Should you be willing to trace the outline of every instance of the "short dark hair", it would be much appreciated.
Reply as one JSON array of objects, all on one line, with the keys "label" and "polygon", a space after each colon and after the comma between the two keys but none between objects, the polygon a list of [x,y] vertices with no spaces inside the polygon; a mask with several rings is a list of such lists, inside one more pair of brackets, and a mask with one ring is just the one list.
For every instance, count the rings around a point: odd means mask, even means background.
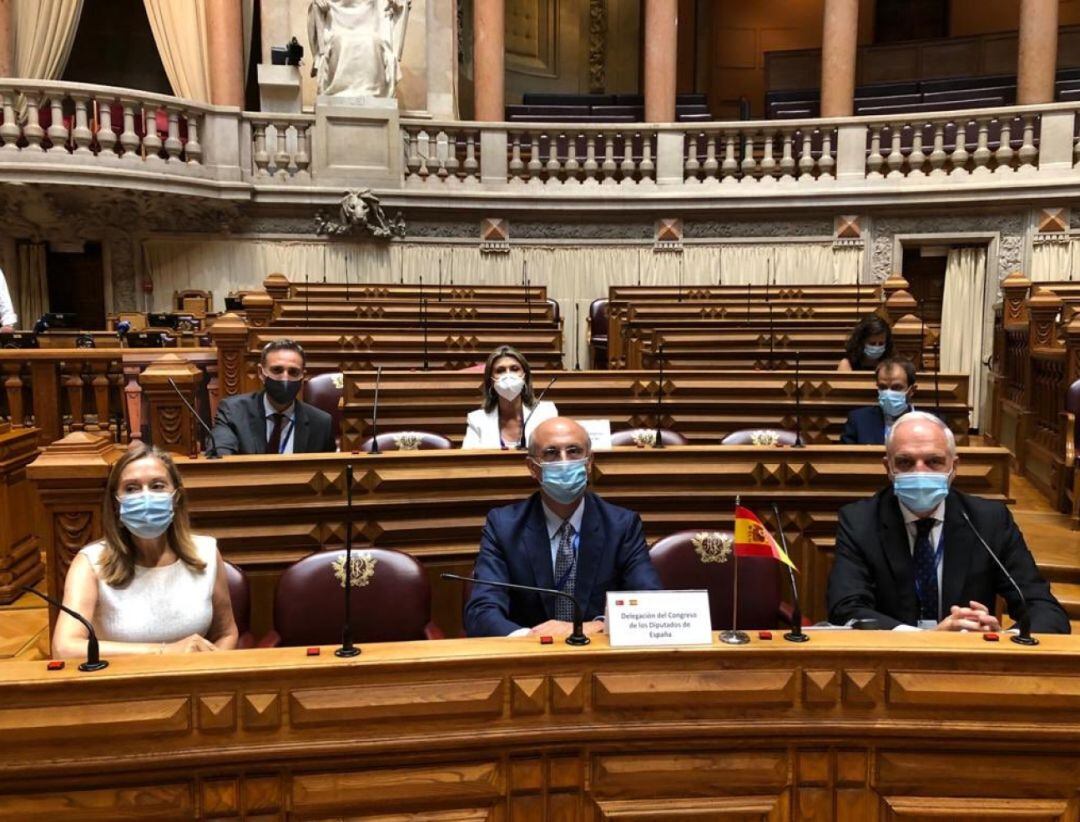
[{"label": "short dark hair", "polygon": [[875,315],[868,315],[860,320],[853,329],[845,345],[847,358],[853,367],[857,367],[862,360],[865,341],[869,337],[879,334],[885,334],[885,350],[882,358],[891,358],[895,355],[891,329],[888,323],[879,316]]},{"label": "short dark hair", "polygon": [[909,359],[902,357],[894,357],[881,360],[875,370],[875,378],[879,377],[883,370],[891,371],[893,367],[899,367],[904,371],[907,381],[908,388],[916,384],[917,373],[914,365]]},{"label": "short dark hair", "polygon": [[306,358],[304,350],[300,344],[288,338],[280,338],[266,343],[261,350],[260,363],[265,366],[269,354],[278,351],[286,350],[296,352],[301,358],[302,364],[306,366]]}]

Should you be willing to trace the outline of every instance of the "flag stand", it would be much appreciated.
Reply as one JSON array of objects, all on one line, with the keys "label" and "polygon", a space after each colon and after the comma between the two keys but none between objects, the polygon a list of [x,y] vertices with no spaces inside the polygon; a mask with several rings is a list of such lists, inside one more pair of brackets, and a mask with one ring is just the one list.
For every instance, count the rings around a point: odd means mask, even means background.
[{"label": "flag stand", "polygon": [[[733,593],[732,626],[730,630],[720,632],[719,637],[720,641],[726,644],[736,645],[749,644],[750,638],[746,633],[737,629],[738,587],[738,550],[733,552]],[[740,504],[740,497],[737,495],[735,503],[736,510]]]}]

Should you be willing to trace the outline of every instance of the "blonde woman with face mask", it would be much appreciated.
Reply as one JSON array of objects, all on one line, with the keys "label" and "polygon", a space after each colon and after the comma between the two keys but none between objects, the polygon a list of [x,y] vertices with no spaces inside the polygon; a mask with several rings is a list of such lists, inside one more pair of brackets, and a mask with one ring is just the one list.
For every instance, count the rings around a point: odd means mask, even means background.
[{"label": "blonde woman with face mask", "polygon": [[522,441],[522,428],[524,424],[526,444],[533,430],[544,420],[558,416],[558,410],[552,402],[544,401],[538,403],[533,393],[531,381],[531,368],[523,355],[512,347],[503,345],[493,351],[486,361],[483,378],[483,406],[469,413],[467,419],[467,428],[462,448],[468,449],[515,449]]}]

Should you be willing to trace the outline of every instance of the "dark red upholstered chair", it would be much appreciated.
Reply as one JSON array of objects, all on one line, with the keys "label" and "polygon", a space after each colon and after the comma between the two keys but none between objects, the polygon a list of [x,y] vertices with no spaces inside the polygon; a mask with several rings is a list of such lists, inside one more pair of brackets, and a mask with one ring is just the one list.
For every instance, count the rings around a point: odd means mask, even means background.
[{"label": "dark red upholstered chair", "polygon": [[[731,629],[734,557],[731,531],[685,530],[664,537],[652,546],[649,556],[666,590],[704,589],[708,591],[713,630]],[[738,628],[747,630],[770,629],[790,623],[791,611],[781,600],[781,581],[784,570],[779,562],[769,557],[740,557],[738,561],[739,587]]]},{"label": "dark red upholstered chair", "polygon": [[250,587],[246,575],[241,569],[229,562],[224,563],[233,613],[239,634],[237,648],[241,649],[255,647],[255,640],[250,627]]},{"label": "dark red upholstered chair", "polygon": [[307,380],[304,390],[304,401],[330,414],[332,421],[332,429],[336,440],[340,443],[342,415],[341,401],[343,396],[343,372],[330,372],[316,376]]},{"label": "dark red upholstered chair", "polygon": [[1071,482],[1067,481],[1062,483],[1062,489],[1071,489],[1071,500],[1059,500],[1059,508],[1068,507],[1071,511],[1075,526],[1077,520],[1080,515],[1080,470],[1077,470],[1077,461],[1076,446],[1080,439],[1080,379],[1071,384],[1066,394],[1064,411],[1060,412],[1064,419],[1061,427],[1062,435],[1061,453],[1064,459],[1065,470],[1072,470]]},{"label": "dark red upholstered chair", "polygon": [[599,298],[592,301],[589,310],[589,341],[592,357],[592,368],[598,370],[606,370],[608,366],[608,298]]},{"label": "dark red upholstered chair", "polygon": [[[452,449],[453,445],[449,439],[433,432],[421,431],[395,431],[378,434],[378,442],[380,451],[447,450]],[[373,438],[368,438],[361,446],[361,451],[371,451],[373,446]]]},{"label": "dark red upholstered chair", "polygon": [[[613,447],[628,446],[651,447],[655,441],[656,428],[633,428],[613,433],[611,437],[611,443]],[[661,441],[663,445],[689,445],[687,438],[678,432],[668,429],[661,429]]]},{"label": "dark red upholstered chair", "polygon": [[732,432],[721,441],[721,445],[756,445],[768,447],[792,446],[796,444],[796,433],[782,429],[761,428],[759,429],[745,429]]},{"label": "dark red upholstered chair", "polygon": [[[443,633],[431,620],[431,597],[427,575],[422,565],[408,554],[386,549],[366,548],[353,550],[353,585],[351,595],[354,640],[359,643],[417,640],[443,638]],[[331,645],[341,643],[344,617],[344,580],[345,550],[318,552],[298,561],[283,573],[278,583],[274,604],[273,630],[259,643],[261,647]]]},{"label": "dark red upholstered chair", "polygon": [[486,363],[481,362],[459,369],[455,369],[459,372],[466,373],[483,373],[486,367]]}]

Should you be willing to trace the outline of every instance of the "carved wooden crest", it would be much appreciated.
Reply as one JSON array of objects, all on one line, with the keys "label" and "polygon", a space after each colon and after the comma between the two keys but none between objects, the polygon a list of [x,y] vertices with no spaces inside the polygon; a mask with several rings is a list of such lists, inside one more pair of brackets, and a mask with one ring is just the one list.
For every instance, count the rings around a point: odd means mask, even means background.
[{"label": "carved wooden crest", "polygon": [[751,431],[751,443],[756,446],[776,446],[779,441],[779,437],[778,432],[766,430]]},{"label": "carved wooden crest", "polygon": [[[351,559],[351,587],[364,587],[369,584],[375,573],[376,559],[368,552],[354,553]],[[345,588],[346,578],[345,558],[343,554],[339,559],[332,561],[332,570],[342,588]]]},{"label": "carved wooden crest", "polygon": [[422,435],[418,432],[404,431],[394,435],[394,441],[399,451],[414,451],[419,450],[422,440]]},{"label": "carved wooden crest", "polygon": [[731,535],[719,532],[699,532],[692,538],[692,544],[702,563],[725,563],[731,555],[733,544],[733,539]]}]

